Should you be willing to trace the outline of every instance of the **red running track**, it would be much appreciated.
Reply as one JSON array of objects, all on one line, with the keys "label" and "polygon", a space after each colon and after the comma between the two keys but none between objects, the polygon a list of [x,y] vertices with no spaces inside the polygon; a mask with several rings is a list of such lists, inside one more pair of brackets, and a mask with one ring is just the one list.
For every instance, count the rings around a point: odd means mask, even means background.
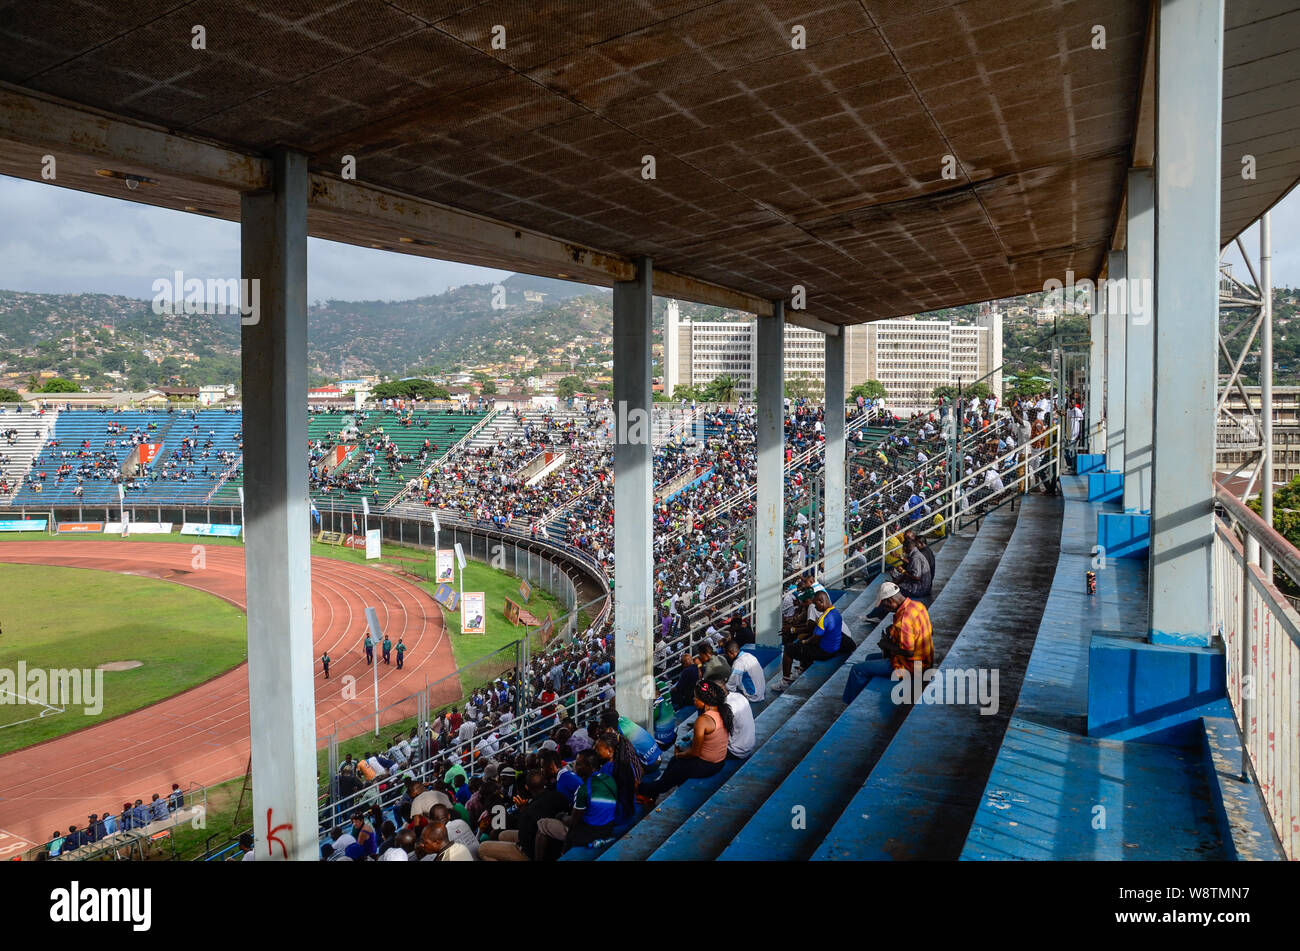
[{"label": "red running track", "polygon": [[[208,785],[245,774],[250,750],[247,669],[241,665],[192,689],[139,710],[44,743],[0,756],[0,859],[47,840],[52,830],[84,825],[89,813],[120,812],[122,803],[169,793],[172,783]],[[329,558],[312,558],[314,654],[301,662],[313,664],[317,734],[324,736],[371,713],[374,706],[371,669],[367,667],[361,642],[365,632],[364,607],[375,606],[381,625],[395,645],[400,634],[409,649],[402,670],[378,662],[381,708],[456,670],[439,606],[425,590],[384,570]],[[244,610],[245,596],[243,547],[209,545],[204,548],[205,565],[193,568],[193,545],[168,543],[43,541],[0,544],[0,562],[54,565],[110,571],[171,581],[213,594]],[[326,649],[331,657],[330,681],[323,678],[318,657]],[[356,678],[353,699],[344,699],[342,679],[349,674]],[[415,714],[414,704],[389,712],[386,722]],[[347,734],[364,731],[358,723]]]}]

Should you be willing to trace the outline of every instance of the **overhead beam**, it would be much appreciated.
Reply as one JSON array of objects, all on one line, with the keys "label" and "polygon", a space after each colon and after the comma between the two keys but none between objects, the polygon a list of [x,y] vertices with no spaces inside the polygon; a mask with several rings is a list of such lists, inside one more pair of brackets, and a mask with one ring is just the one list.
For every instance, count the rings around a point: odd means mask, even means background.
[{"label": "overhead beam", "polygon": [[[785,313],[785,323],[791,325],[820,332],[827,336],[832,337],[841,336],[841,327],[801,313],[792,312],[787,309]],[[769,314],[759,316],[771,316],[769,303]]]}]

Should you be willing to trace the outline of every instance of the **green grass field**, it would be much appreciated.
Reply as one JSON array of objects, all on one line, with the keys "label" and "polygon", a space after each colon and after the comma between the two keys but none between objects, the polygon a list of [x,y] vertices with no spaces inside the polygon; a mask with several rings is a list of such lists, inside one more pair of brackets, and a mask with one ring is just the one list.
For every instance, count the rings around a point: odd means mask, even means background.
[{"label": "green grass field", "polygon": [[[242,662],[246,655],[246,628],[243,614],[220,599],[170,583],[94,570],[0,564],[0,585],[6,591],[33,592],[33,597],[1,607],[0,669],[15,669],[18,660],[44,667],[83,668],[114,660],[139,660],[145,665],[132,671],[104,672],[105,702],[101,715],[89,719],[79,711],[39,717],[41,706],[0,704],[0,753],[64,734],[183,691]],[[464,590],[485,592],[488,611],[484,635],[462,635],[460,613],[442,608],[453,653],[465,694],[487,682],[514,659],[514,651],[503,652],[503,663],[472,664],[522,638],[527,628],[510,624],[503,613],[506,596],[540,619],[549,612],[557,621],[565,613],[558,599],[534,585],[529,602],[521,600],[518,577],[471,560],[464,571]],[[382,548],[383,561],[425,579],[434,577],[432,551],[387,543]],[[0,544],[8,540],[121,542],[120,536],[100,534],[54,536],[45,533],[0,534]],[[364,551],[311,542],[311,555],[365,564]],[[340,744],[340,753],[359,753],[373,745],[368,733]],[[131,536],[131,542],[182,542],[175,534]],[[236,538],[183,539],[184,544],[241,545]],[[382,737],[409,732],[412,721],[383,727]],[[432,595],[438,585],[432,581],[413,581]],[[17,725],[3,726],[31,717],[37,719]],[[76,631],[77,635],[62,637],[61,631]],[[535,630],[531,642],[541,647]]]},{"label": "green grass field", "polygon": [[30,668],[91,669],[111,661],[139,661],[143,665],[130,670],[102,672],[102,710],[93,716],[83,712],[84,706],[68,707],[60,714],[38,705],[17,702],[11,693],[0,706],[0,754],[80,729],[184,691],[241,663],[246,657],[246,627],[243,613],[216,597],[169,582],[79,568],[0,564],[0,589],[16,595],[3,600],[0,669],[16,672],[21,660]]}]

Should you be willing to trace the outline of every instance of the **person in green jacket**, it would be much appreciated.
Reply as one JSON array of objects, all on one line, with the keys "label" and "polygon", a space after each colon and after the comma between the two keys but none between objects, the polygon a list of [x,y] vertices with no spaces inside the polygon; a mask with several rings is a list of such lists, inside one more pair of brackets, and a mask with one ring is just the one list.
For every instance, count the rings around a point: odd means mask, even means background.
[{"label": "person in green jacket", "polygon": [[386,635],[385,635],[381,645],[382,651],[383,663],[392,665],[390,657],[392,645],[390,638]]},{"label": "person in green jacket", "polygon": [[399,640],[396,646],[397,660],[397,669],[401,670],[403,668],[404,656],[407,649],[401,637],[399,637]]}]

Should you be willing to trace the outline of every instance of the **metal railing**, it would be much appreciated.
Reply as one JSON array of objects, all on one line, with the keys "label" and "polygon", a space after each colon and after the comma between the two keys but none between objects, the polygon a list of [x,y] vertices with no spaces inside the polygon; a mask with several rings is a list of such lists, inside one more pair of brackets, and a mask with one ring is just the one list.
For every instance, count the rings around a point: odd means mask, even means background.
[{"label": "metal railing", "polygon": [[1213,597],[1214,621],[1225,645],[1228,693],[1242,742],[1242,780],[1253,775],[1272,824],[1288,860],[1300,859],[1300,614],[1259,566],[1260,550],[1272,556],[1275,568],[1300,585],[1300,551],[1223,486],[1215,483],[1216,498],[1225,515],[1215,521]]}]

